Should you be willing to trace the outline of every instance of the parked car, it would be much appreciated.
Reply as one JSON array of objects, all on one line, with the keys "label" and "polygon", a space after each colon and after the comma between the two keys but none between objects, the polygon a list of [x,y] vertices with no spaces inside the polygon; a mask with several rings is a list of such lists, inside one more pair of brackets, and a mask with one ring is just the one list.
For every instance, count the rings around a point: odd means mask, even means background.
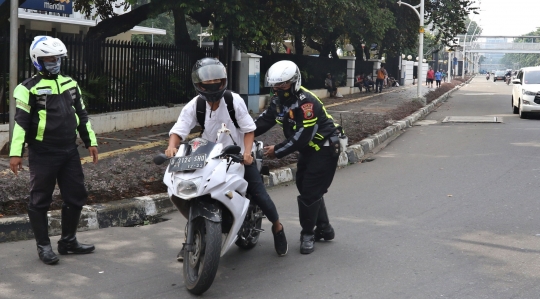
[{"label": "parked car", "polygon": [[498,80],[505,81],[505,72],[503,71],[496,71],[494,76],[493,79],[495,83]]},{"label": "parked car", "polygon": [[540,113],[540,67],[528,67],[519,70],[515,79],[512,80],[513,85],[512,98],[512,106],[514,114],[519,114],[521,118],[527,118],[528,115],[532,113]]},{"label": "parked car", "polygon": [[167,72],[176,70],[174,65],[172,61],[167,59],[155,58],[142,58],[144,59],[139,59],[135,61],[134,66],[134,72],[138,73],[150,75],[161,72]]}]

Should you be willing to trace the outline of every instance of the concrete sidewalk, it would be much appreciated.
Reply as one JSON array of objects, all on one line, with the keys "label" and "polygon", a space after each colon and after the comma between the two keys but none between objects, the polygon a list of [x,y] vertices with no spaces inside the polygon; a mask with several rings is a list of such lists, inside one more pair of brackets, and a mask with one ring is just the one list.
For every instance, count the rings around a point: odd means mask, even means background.
[{"label": "concrete sidewalk", "polygon": [[[174,209],[166,194],[151,195],[90,206],[85,206],[78,231],[94,230],[108,227],[129,226],[153,220]],[[163,151],[167,144],[169,130],[173,124],[165,124],[157,126],[98,135],[100,146],[100,159],[105,159],[119,154],[138,155],[153,153],[157,151]],[[383,89],[383,93],[363,93],[351,95],[341,98],[327,99],[323,100],[328,112],[337,116],[341,113],[360,112],[383,113],[393,109],[403,102],[409,101],[416,96],[416,86]],[[450,95],[451,91],[404,119],[399,121],[355,145],[349,145],[347,151],[341,154],[339,162],[340,167],[359,162],[367,154],[387,140],[413,124],[417,120],[425,116]],[[33,234],[26,215],[0,218],[0,242],[5,242],[32,238]],[[273,170],[270,174],[264,178],[266,186],[272,186],[293,181],[296,173],[296,165],[289,166]],[[60,233],[60,218],[59,211],[50,211],[50,235],[56,235]],[[90,162],[86,149],[80,148],[83,163]],[[424,86],[423,90],[427,93],[429,89]]]}]

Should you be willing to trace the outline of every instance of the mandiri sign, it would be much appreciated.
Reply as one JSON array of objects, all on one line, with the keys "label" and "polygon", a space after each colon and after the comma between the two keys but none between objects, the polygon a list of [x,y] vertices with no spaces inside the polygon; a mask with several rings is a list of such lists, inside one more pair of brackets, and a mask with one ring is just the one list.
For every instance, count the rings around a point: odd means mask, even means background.
[{"label": "mandiri sign", "polygon": [[[37,10],[46,11],[65,14],[73,14],[73,0],[58,0],[54,1],[44,0],[27,0],[19,7],[21,8]],[[0,4],[1,2],[3,0],[0,0]]]}]

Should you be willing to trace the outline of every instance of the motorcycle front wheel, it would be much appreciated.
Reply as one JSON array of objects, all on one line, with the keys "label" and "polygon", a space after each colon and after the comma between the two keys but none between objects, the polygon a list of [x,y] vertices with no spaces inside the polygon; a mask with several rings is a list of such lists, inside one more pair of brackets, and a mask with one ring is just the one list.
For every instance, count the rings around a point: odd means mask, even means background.
[{"label": "motorcycle front wheel", "polygon": [[235,244],[240,248],[248,250],[253,248],[257,245],[259,238],[261,230],[263,215],[262,210],[256,205],[250,205],[249,209],[241,229],[238,234],[238,238]]},{"label": "motorcycle front wheel", "polygon": [[221,228],[221,223],[213,222],[205,218],[200,217],[194,220],[192,224],[193,234],[193,248],[192,252],[185,251],[184,255],[183,272],[185,285],[189,292],[199,295],[208,290],[212,284],[218,269],[220,256],[222,239]]}]

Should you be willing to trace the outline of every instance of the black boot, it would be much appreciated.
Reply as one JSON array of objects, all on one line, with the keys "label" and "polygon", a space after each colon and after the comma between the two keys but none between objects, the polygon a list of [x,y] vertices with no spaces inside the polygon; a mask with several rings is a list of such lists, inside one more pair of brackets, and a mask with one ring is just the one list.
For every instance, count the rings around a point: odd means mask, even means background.
[{"label": "black boot", "polygon": [[314,202],[308,206],[304,203],[300,197],[297,198],[298,203],[300,223],[302,228],[301,235],[301,243],[300,252],[303,254],[311,254],[314,250],[314,240],[315,242],[314,229],[316,223],[320,205],[320,199]]},{"label": "black boot", "polygon": [[83,244],[78,242],[76,238],[76,234],[79,221],[81,213],[81,210],[64,204],[62,207],[62,235],[58,243],[58,252],[62,255],[68,254],[69,252],[77,254],[82,254],[91,253],[95,249],[94,245],[90,244]]},{"label": "black boot", "polygon": [[38,211],[28,207],[28,214],[29,218],[36,241],[37,247],[38,255],[40,259],[44,263],[49,265],[57,263],[59,259],[55,253],[53,252],[48,234],[48,222],[47,211]]},{"label": "black boot", "polygon": [[330,225],[326,207],[325,205],[324,198],[321,198],[321,201],[317,221],[315,232],[315,241],[319,241],[319,240],[323,239],[327,241],[334,239],[335,233],[333,227]]}]

